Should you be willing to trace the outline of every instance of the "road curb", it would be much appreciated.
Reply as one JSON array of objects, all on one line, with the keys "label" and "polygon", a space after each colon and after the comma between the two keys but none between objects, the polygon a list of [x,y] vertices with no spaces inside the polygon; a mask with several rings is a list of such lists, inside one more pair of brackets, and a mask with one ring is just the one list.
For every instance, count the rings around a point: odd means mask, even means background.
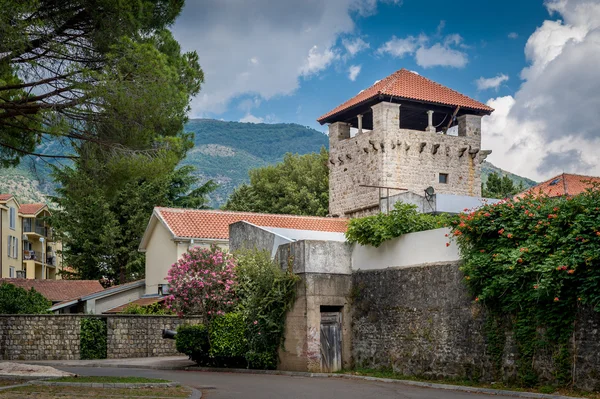
[{"label": "road curb", "polygon": [[102,383],[68,382],[36,380],[29,382],[29,385],[58,386],[86,387],[97,388],[143,388],[170,387],[174,387],[181,386],[181,384],[177,382],[153,383]]},{"label": "road curb", "polygon": [[334,378],[358,380],[399,384],[413,386],[443,390],[448,390],[472,393],[480,393],[489,395],[539,399],[586,399],[577,397],[558,395],[495,389],[446,384],[433,383],[409,380],[404,380],[345,374],[315,373],[272,370],[231,369],[201,367],[186,367],[185,371],[233,373],[293,376],[313,378]]}]

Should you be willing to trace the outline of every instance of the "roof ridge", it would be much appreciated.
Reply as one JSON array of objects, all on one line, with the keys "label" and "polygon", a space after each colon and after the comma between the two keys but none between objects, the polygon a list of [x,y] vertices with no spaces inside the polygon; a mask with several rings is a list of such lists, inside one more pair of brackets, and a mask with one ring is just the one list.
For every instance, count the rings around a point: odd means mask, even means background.
[{"label": "roof ridge", "polygon": [[176,212],[179,213],[191,212],[204,213],[227,214],[238,215],[251,215],[255,216],[276,217],[286,217],[306,219],[335,220],[333,221],[345,221],[350,220],[346,218],[332,217],[323,216],[301,215],[284,214],[266,213],[256,212],[238,211],[232,211],[209,209],[197,209],[175,208],[156,207],[156,209]]}]

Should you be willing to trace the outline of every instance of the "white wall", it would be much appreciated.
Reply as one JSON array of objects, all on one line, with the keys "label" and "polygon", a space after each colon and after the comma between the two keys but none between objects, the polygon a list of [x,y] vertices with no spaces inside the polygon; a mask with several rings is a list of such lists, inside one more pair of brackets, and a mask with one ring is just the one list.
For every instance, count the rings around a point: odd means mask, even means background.
[{"label": "white wall", "polygon": [[[356,244],[352,252],[352,270],[366,270],[383,269],[393,267],[408,267],[416,265],[443,262],[451,262],[460,260],[458,248],[455,242],[444,235],[450,236],[450,228],[438,229],[406,234],[397,238],[384,242],[380,247],[364,246]],[[445,245],[450,241],[450,246]]]},{"label": "white wall", "polygon": [[138,299],[144,295],[145,288],[146,287],[143,286],[134,288],[118,293],[101,298],[95,300],[94,310],[93,314],[101,314],[120,305],[127,304],[134,301]]}]

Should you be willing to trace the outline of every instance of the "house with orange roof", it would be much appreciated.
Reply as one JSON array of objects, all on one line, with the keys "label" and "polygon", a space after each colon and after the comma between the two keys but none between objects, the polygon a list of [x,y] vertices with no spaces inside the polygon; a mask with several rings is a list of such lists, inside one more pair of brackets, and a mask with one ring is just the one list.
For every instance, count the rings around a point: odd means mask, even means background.
[{"label": "house with orange roof", "polygon": [[539,195],[545,195],[551,197],[571,196],[583,193],[587,190],[595,187],[600,186],[600,177],[563,173],[563,174],[556,176],[528,189],[522,193],[516,195],[515,197],[521,198],[528,194]]},{"label": "house with orange roof", "polygon": [[62,245],[52,236],[52,232],[46,220],[50,213],[47,205],[42,203],[34,204],[21,204],[12,194],[0,194],[0,278],[55,279],[60,279],[58,272],[61,268],[61,261],[59,253]]},{"label": "house with orange roof", "polygon": [[320,237],[336,240],[343,240],[343,234],[346,230],[347,219],[333,218],[266,214],[212,210],[176,209],[156,207],[153,212],[139,247],[140,251],[146,254],[145,278],[146,282],[146,295],[162,295],[167,293],[168,288],[166,277],[169,269],[190,247],[208,247],[214,244],[225,249],[229,249],[229,233],[230,225],[242,221],[268,229],[276,234],[296,237],[305,236]]}]

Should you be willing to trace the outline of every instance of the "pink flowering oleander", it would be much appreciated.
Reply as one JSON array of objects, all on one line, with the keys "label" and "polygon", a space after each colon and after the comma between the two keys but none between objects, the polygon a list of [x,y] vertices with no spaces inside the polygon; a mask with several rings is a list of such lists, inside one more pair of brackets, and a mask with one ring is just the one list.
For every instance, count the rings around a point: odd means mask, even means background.
[{"label": "pink flowering oleander", "polygon": [[170,294],[166,299],[167,307],[180,315],[202,315],[208,318],[226,313],[235,305],[236,301],[235,291],[236,287],[235,262],[231,255],[215,247],[208,248],[192,248],[175,263],[168,272],[167,279],[170,285]]}]

